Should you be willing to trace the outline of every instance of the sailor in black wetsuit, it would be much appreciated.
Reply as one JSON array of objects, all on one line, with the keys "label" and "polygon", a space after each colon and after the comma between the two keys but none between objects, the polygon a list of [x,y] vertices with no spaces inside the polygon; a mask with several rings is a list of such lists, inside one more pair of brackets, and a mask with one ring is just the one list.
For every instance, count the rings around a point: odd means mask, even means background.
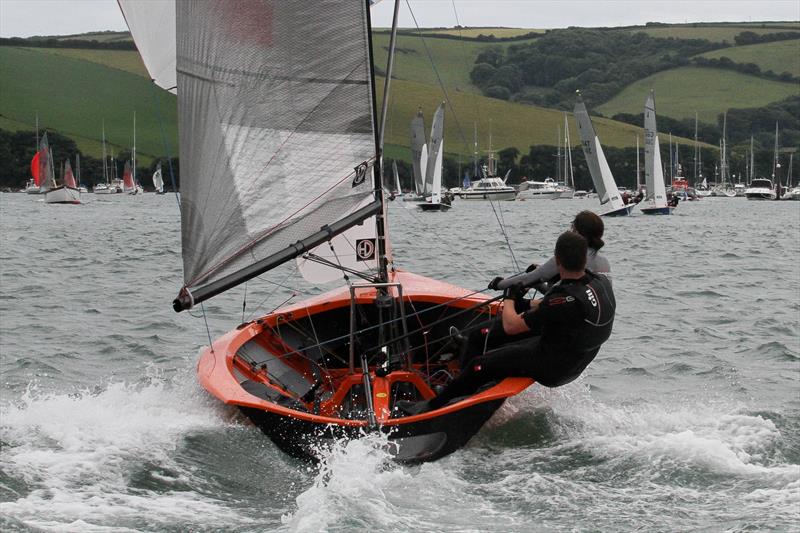
[{"label": "sailor in black wetsuit", "polygon": [[564,232],[556,242],[555,255],[561,279],[542,299],[534,300],[528,310],[520,314],[515,308],[515,302],[511,297],[503,301],[502,323],[505,333],[510,336],[529,334],[530,336],[489,351],[484,355],[472,358],[459,376],[436,397],[426,402],[398,402],[398,407],[409,414],[416,414],[444,406],[453,399],[475,393],[483,384],[509,377],[530,377],[546,387],[557,387],[568,383],[577,378],[594,358],[611,333],[615,311],[615,301],[610,282],[606,277],[585,270],[587,241],[575,232]]}]

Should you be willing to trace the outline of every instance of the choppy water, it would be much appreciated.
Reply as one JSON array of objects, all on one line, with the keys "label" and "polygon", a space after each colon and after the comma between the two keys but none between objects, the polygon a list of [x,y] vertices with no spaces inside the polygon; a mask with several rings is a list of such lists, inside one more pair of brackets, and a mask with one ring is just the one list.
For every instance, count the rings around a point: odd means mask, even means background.
[{"label": "choppy water", "polygon": [[[81,206],[47,206],[31,195],[1,194],[0,199],[0,371],[0,530],[59,531],[408,531],[791,531],[800,524],[800,203],[713,199],[680,206],[675,216],[606,220],[606,254],[612,262],[619,310],[613,336],[579,381],[557,390],[535,387],[509,402],[466,448],[436,463],[407,468],[389,462],[374,438],[342,444],[317,468],[283,455],[256,429],[205,393],[194,380],[196,351],[209,340],[202,315],[174,314],[169,305],[181,282],[179,219],[174,196],[91,197]],[[549,255],[556,237],[579,209],[596,207],[594,200],[505,202],[498,213],[485,203],[457,203],[451,212],[422,214],[391,205],[391,235],[399,266],[475,289],[514,267],[496,218],[503,219],[514,253],[523,264]],[[273,309],[290,295],[290,267],[248,284],[248,313]],[[241,322],[242,288],[206,303],[212,338]]]}]

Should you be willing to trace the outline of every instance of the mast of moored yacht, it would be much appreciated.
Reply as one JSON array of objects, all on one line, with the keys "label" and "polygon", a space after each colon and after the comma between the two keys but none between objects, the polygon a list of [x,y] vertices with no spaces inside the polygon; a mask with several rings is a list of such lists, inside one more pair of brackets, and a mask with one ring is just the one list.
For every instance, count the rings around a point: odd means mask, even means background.
[{"label": "mast of moored yacht", "polygon": [[698,185],[698,155],[699,151],[698,138],[698,114],[699,113],[695,112],[695,118],[694,141],[694,156],[693,160],[694,166],[694,181],[693,185],[696,186]]},{"label": "mast of moored yacht", "polygon": [[105,137],[104,118],[102,124],[102,143],[103,165],[102,164],[103,172],[103,176],[105,181],[107,185],[111,185],[110,184],[108,173],[107,163],[106,142]]},{"label": "mast of moored yacht", "polygon": [[561,151],[561,132],[560,125],[557,125],[557,156],[556,154],[557,159],[556,178],[557,182],[561,180],[562,176],[561,160],[562,156]]},{"label": "mast of moored yacht", "polygon": [[132,180],[135,190],[136,186],[136,126],[136,113],[134,110],[133,115],[133,138],[132,161]]},{"label": "mast of moored yacht", "polygon": [[778,173],[777,171],[780,168],[778,152],[779,148],[779,139],[778,122],[776,121],[775,131],[774,154],[773,166],[772,173],[772,179],[774,184]]},{"label": "mast of moored yacht", "polygon": [[567,169],[565,169],[565,185],[570,187],[574,190],[575,186],[571,153],[571,145],[570,141],[568,121],[566,112],[564,112],[564,120],[565,124],[564,129],[565,134],[564,138],[565,156],[565,165],[567,165],[569,178],[569,182],[567,182]]},{"label": "mast of moored yacht", "polygon": [[641,175],[640,166],[640,149],[639,145],[638,134],[636,136],[636,193],[638,194],[641,189],[641,182],[640,173]]},{"label": "mast of moored yacht", "polygon": [[755,175],[754,168],[754,152],[753,135],[751,135],[750,146],[750,158],[749,165],[748,182],[748,186],[752,181]]}]

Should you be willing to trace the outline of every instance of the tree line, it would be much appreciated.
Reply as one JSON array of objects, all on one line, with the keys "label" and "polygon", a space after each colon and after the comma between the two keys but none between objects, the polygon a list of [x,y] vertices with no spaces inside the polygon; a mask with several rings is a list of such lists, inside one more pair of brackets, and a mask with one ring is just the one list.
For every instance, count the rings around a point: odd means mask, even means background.
[{"label": "tree line", "polygon": [[[0,189],[14,191],[23,188],[31,177],[31,161],[37,150],[37,136],[35,131],[21,131],[11,132],[0,128],[0,158],[3,162],[3,172],[0,176]],[[74,140],[57,132],[47,130],[48,142],[52,152],[57,181],[61,178],[59,168],[67,158],[76,172],[76,155],[80,155],[80,183],[92,189],[96,183],[104,182],[102,158],[96,158],[81,152]],[[145,190],[153,190],[151,177],[159,161],[155,160],[148,166],[137,165],[136,170],[137,179]],[[131,160],[131,150],[122,150],[116,156],[112,164],[116,166],[116,176],[121,180],[125,162]],[[172,186],[168,160],[161,159],[166,190],[171,190]],[[176,183],[179,187],[179,160],[173,157],[172,162]],[[110,173],[112,161],[109,157],[106,163]]]},{"label": "tree line", "polygon": [[631,83],[660,71],[689,64],[689,57],[726,46],[703,39],[681,39],[652,37],[642,32],[607,31],[595,29],[570,28],[549,31],[534,42],[507,46],[505,50],[500,46],[489,47],[478,54],[470,75],[473,82],[487,96],[571,110],[575,91],[580,89],[584,99],[590,107],[606,101]]}]

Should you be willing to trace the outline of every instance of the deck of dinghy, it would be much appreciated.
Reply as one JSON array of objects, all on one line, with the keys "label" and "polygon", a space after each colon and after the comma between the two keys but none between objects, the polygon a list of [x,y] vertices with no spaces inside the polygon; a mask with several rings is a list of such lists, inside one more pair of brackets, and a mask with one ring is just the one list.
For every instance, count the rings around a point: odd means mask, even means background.
[{"label": "deck of dinghy", "polygon": [[[420,461],[436,459],[463,446],[507,399],[527,388],[533,381],[523,378],[508,378],[436,410],[413,416],[406,416],[394,408],[398,400],[427,400],[435,395],[434,386],[444,383],[458,372],[457,361],[442,356],[448,340],[446,332],[450,325],[464,326],[489,317],[494,310],[492,305],[475,308],[484,298],[448,284],[406,273],[394,273],[394,279],[403,285],[403,300],[407,308],[416,310],[405,319],[418,325],[401,340],[408,349],[401,354],[402,368],[386,369],[387,354],[377,349],[378,335],[374,288],[357,289],[355,303],[359,324],[356,344],[367,353],[368,381],[360,363],[350,368],[349,328],[351,303],[347,289],[333,291],[246,324],[222,337],[202,354],[198,367],[199,380],[207,390],[225,403],[236,406],[281,448],[295,456],[314,459],[327,442],[335,439],[356,437],[370,431],[382,431],[388,435],[391,453],[400,461]],[[398,344],[390,339],[384,339],[387,346]]]}]

